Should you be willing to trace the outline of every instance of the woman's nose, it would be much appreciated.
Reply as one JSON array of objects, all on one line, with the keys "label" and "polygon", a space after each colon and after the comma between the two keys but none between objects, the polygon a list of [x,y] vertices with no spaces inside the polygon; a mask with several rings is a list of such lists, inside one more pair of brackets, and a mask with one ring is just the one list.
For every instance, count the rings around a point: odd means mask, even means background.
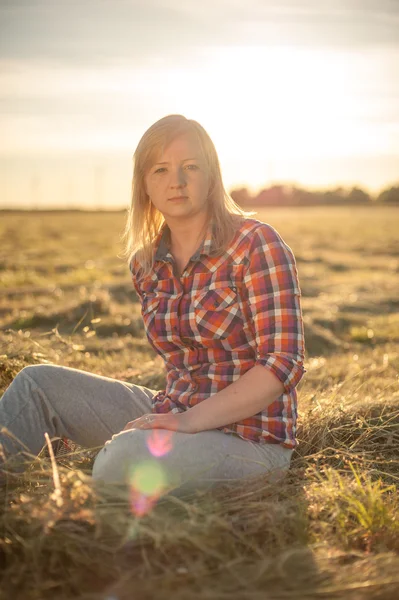
[{"label": "woman's nose", "polygon": [[170,177],[171,177],[172,184],[179,185],[185,184],[186,180],[186,176],[183,170],[182,169],[178,169],[174,171],[173,170]]}]

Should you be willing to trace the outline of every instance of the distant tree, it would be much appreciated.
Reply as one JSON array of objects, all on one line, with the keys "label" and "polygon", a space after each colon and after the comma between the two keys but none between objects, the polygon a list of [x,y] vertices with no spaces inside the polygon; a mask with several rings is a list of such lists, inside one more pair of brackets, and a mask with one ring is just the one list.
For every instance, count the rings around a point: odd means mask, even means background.
[{"label": "distant tree", "polygon": [[342,187],[339,187],[334,189],[325,191],[322,195],[322,203],[327,205],[344,204],[347,202],[345,191]]},{"label": "distant tree", "polygon": [[286,192],[285,186],[281,185],[274,185],[270,187],[262,190],[254,197],[253,201],[255,205],[262,205],[281,206],[289,204],[289,197]]},{"label": "distant tree", "polygon": [[248,206],[250,206],[253,202],[253,198],[249,193],[247,189],[248,188],[241,188],[241,189],[230,191],[229,193],[232,199],[239,205],[243,207]]},{"label": "distant tree", "polygon": [[351,191],[348,193],[347,197],[348,203],[353,204],[365,204],[370,202],[371,200],[370,195],[361,189],[357,187],[353,187]]},{"label": "distant tree", "polygon": [[292,185],[291,189],[291,193],[292,203],[295,205],[302,205],[302,206],[319,204],[320,202],[319,194],[316,192],[312,192]]},{"label": "distant tree", "polygon": [[377,203],[390,204],[399,204],[399,186],[394,186],[381,192],[378,196],[376,200]]}]

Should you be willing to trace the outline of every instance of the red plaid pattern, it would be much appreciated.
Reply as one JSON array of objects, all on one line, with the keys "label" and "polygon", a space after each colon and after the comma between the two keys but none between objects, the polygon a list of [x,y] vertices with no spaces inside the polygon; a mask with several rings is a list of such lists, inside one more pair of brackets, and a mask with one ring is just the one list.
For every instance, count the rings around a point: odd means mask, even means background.
[{"label": "red plaid pattern", "polygon": [[138,261],[133,259],[130,266],[134,286],[141,300],[143,320],[149,342],[165,361],[167,376],[167,390],[157,392],[153,399],[153,412],[160,413],[184,411],[226,387],[255,365],[261,365],[271,370],[284,385],[284,393],[262,412],[219,429],[259,443],[278,443],[289,448],[296,447],[297,396],[295,387],[306,371],[303,365],[305,348],[299,284],[295,258],[290,248],[271,225],[247,218],[242,221],[231,243],[222,256],[211,258],[211,228],[200,248],[192,257],[181,277],[174,272],[174,258],[168,250],[169,229],[165,224],[155,242],[155,261],[152,273],[145,277]]}]

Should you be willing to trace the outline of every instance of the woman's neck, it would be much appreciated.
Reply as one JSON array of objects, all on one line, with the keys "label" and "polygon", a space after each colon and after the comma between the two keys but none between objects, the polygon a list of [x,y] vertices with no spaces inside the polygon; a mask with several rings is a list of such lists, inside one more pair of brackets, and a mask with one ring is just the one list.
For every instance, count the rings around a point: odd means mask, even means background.
[{"label": "woman's neck", "polygon": [[208,217],[200,221],[198,220],[194,223],[167,223],[170,231],[170,250],[173,255],[176,256],[188,259],[193,255],[200,245],[206,234],[208,223]]}]

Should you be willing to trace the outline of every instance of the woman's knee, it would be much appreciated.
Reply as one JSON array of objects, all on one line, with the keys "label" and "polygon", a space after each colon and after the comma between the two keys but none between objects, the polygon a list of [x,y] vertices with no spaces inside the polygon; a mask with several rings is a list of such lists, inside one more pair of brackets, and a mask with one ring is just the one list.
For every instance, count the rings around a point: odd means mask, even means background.
[{"label": "woman's knee", "polygon": [[27,365],[20,371],[18,373],[14,379],[13,383],[17,384],[18,383],[24,381],[26,378],[32,380],[37,385],[41,387],[47,381],[52,378],[56,377],[60,370],[60,366],[56,365],[48,364],[39,364],[35,365]]},{"label": "woman's knee", "polygon": [[3,409],[8,411],[8,417],[13,420],[21,410],[21,408],[36,405],[41,402],[42,396],[36,392],[41,389],[47,398],[52,398],[56,395],[51,391],[51,382],[55,380],[59,367],[56,365],[48,365],[40,364],[38,365],[28,365],[18,372],[14,379],[3,395]]},{"label": "woman's knee", "polygon": [[4,406],[9,405],[11,400],[13,405],[19,400],[26,402],[32,400],[33,396],[32,391],[32,382],[35,385],[40,387],[43,379],[48,375],[48,365],[28,365],[19,371],[4,393],[3,400],[5,402]]}]

